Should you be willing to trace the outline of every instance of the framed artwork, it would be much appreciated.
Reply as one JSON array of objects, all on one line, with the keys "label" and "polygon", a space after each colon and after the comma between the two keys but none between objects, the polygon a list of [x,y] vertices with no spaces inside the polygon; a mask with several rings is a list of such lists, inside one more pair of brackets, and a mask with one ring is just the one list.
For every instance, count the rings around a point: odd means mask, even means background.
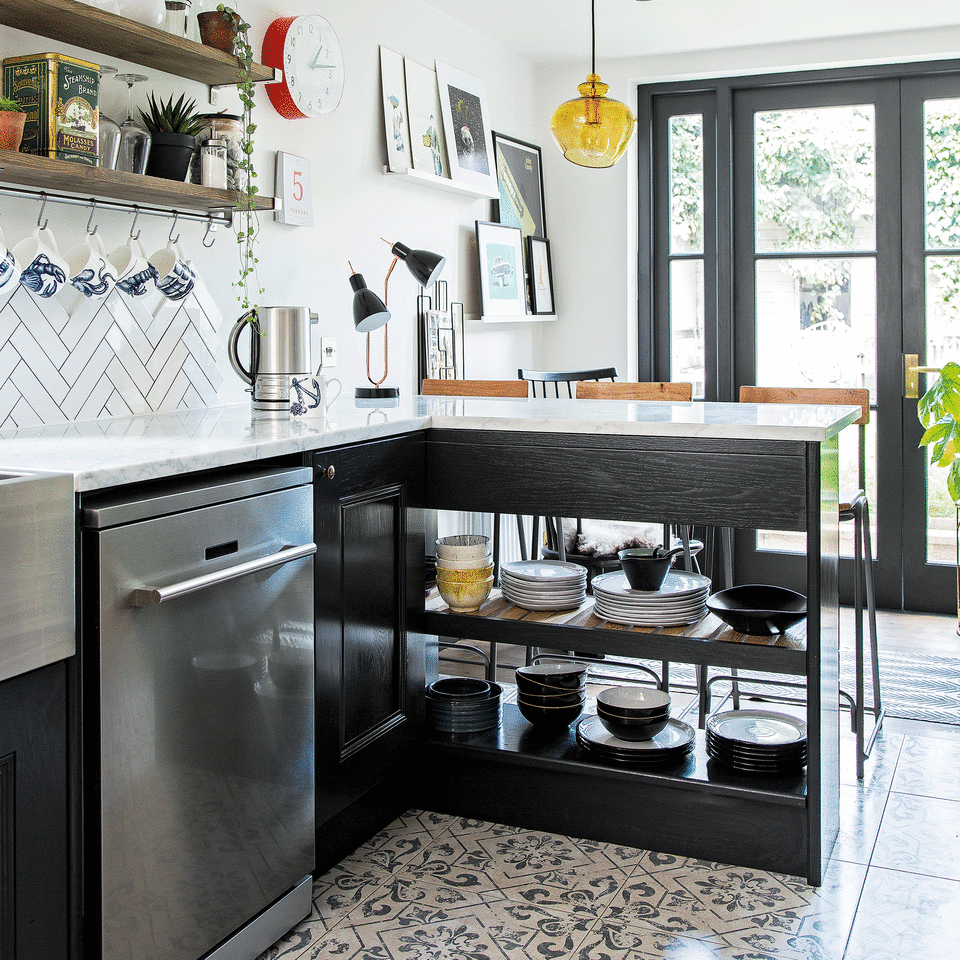
[{"label": "framed artwork", "polygon": [[404,61],[401,55],[382,46],[380,48],[381,82],[388,165],[388,169],[393,172],[405,172],[412,164],[407,101],[404,72]]},{"label": "framed artwork", "polygon": [[404,58],[405,83],[411,144],[411,156],[414,169],[450,179],[451,174],[448,162],[436,72],[412,60]]},{"label": "framed artwork", "polygon": [[549,241],[544,238],[529,236],[526,238],[528,258],[531,312],[536,315],[555,314],[552,270]]},{"label": "framed artwork", "polygon": [[524,237],[546,237],[545,220],[545,204],[542,179],[542,155],[539,147],[495,132],[492,135],[499,194],[497,218],[501,224],[519,226]]},{"label": "framed artwork", "polygon": [[305,158],[278,151],[276,159],[275,186],[275,195],[283,200],[279,210],[274,212],[275,222],[314,227],[313,201],[310,168],[310,161]]},{"label": "framed artwork", "polygon": [[462,379],[464,375],[463,304],[453,303],[450,311],[427,310],[423,317],[426,348],[426,377],[433,379]]},{"label": "framed artwork", "polygon": [[491,321],[526,319],[526,298],[524,276],[522,237],[520,228],[482,221],[476,221],[476,229],[481,297],[481,310],[484,320]]},{"label": "framed artwork", "polygon": [[495,195],[497,187],[491,130],[489,124],[485,87],[483,81],[437,60],[436,69],[440,95],[441,107],[452,179],[483,189]]}]

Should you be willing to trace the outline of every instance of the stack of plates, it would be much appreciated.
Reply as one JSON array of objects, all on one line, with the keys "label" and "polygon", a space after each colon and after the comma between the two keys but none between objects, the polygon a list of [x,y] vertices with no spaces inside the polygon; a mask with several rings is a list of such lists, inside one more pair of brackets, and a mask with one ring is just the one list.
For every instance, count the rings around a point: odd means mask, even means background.
[{"label": "stack of plates", "polygon": [[559,610],[576,608],[585,602],[586,588],[586,568],[569,562],[549,560],[531,560],[505,563],[501,566],[501,588],[504,598],[518,606],[530,610]]},{"label": "stack of plates", "polygon": [[502,688],[497,683],[479,679],[460,677],[447,677],[436,681],[427,687],[425,698],[427,723],[434,730],[447,733],[473,733],[497,727],[501,720],[501,700]]},{"label": "stack of plates", "polygon": [[617,738],[607,730],[595,714],[580,720],[576,728],[577,740],[580,745],[605,760],[641,766],[656,766],[680,761],[694,749],[695,730],[684,722],[671,718],[664,729],[650,740],[628,741]]},{"label": "stack of plates", "polygon": [[706,746],[708,755],[714,760],[742,772],[773,774],[796,773],[806,764],[807,728],[804,721],[785,714],[759,710],[736,710],[710,716],[706,728]]},{"label": "stack of plates", "polygon": [[594,577],[592,584],[595,600],[595,615],[613,623],[641,626],[677,626],[698,621],[706,614],[706,604],[711,582],[709,578],[698,574],[681,571],[669,571],[659,591],[640,591],[631,588],[622,570]]}]

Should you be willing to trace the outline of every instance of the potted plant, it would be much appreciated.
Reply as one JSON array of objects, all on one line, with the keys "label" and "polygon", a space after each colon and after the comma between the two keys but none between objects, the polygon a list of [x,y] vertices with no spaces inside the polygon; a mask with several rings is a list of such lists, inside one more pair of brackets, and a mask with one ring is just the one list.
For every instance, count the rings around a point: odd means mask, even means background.
[{"label": "potted plant", "polygon": [[146,171],[147,175],[179,181],[186,179],[191,159],[197,147],[196,135],[206,126],[206,119],[196,111],[196,104],[193,99],[186,101],[183,93],[174,104],[172,96],[164,103],[158,103],[154,96],[150,93],[148,111],[140,110],[140,114],[151,135],[151,145]]},{"label": "potted plant", "polygon": [[22,140],[26,113],[22,111],[21,105],[14,99],[0,96],[0,149],[18,151]]},{"label": "potted plant", "polygon": [[243,112],[241,127],[240,152],[237,174],[240,195],[236,205],[237,217],[237,238],[240,257],[240,269],[239,278],[235,285],[238,289],[238,299],[244,311],[252,311],[252,318],[256,318],[256,301],[264,291],[259,282],[256,269],[257,261],[255,248],[259,227],[256,205],[257,187],[254,182],[257,175],[253,162],[253,134],[257,130],[252,118],[255,95],[255,85],[251,77],[253,53],[248,36],[250,24],[244,21],[234,9],[224,4],[219,4],[217,10],[229,23],[233,36],[233,51],[238,60],[238,90]]}]

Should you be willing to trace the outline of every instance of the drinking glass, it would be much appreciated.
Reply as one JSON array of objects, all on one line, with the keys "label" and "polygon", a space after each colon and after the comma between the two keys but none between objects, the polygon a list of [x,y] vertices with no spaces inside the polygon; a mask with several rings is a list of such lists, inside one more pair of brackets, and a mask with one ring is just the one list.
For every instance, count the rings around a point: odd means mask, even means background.
[{"label": "drinking glass", "polygon": [[151,136],[144,126],[133,115],[132,91],[134,84],[149,79],[144,75],[128,73],[130,74],[117,74],[116,79],[127,84],[128,90],[128,114],[126,120],[120,125],[121,137],[116,169],[141,174],[145,172],[151,144]]},{"label": "drinking glass", "polygon": [[[117,160],[121,141],[121,130],[120,125],[103,111],[101,106],[99,117],[98,150],[98,166],[105,169],[116,169]],[[116,67],[103,65],[100,69],[102,79],[117,73]]]}]

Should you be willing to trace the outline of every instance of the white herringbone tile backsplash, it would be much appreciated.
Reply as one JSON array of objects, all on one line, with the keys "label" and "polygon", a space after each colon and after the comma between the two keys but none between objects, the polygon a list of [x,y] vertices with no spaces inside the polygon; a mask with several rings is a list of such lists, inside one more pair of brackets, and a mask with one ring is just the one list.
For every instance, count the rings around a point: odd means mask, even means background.
[{"label": "white herringbone tile backsplash", "polygon": [[219,405],[226,355],[219,331],[223,317],[200,280],[193,291],[183,301],[173,302],[154,292],[137,301],[116,290],[103,300],[89,300],[74,291],[64,291],[61,298],[40,299],[21,286],[0,311],[0,427],[18,427]]}]

